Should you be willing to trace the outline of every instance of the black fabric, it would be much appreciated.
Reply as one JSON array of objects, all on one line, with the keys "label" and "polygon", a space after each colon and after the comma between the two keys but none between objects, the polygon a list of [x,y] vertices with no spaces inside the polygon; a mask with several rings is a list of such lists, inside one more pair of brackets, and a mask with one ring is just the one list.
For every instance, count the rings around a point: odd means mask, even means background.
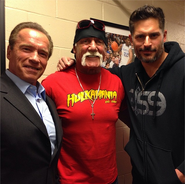
[{"label": "black fabric", "polygon": [[[106,32],[95,29],[92,25],[87,28],[85,29],[77,29],[76,31],[74,40],[73,45],[76,43],[81,39],[89,37],[93,37],[98,38],[104,41],[104,42],[107,47],[108,42],[107,44],[107,39],[105,35],[105,33]],[[71,51],[72,53],[74,52],[72,51]]]},{"label": "black fabric", "polygon": [[166,42],[164,45],[166,51],[168,55],[153,77],[147,79],[147,74],[138,58],[136,57],[133,63],[119,68],[112,68],[111,72],[117,75],[121,78],[125,89],[128,109],[131,121],[130,139],[125,148],[126,152],[130,155],[132,164],[133,184],[179,184],[181,183],[176,174],[174,169],[178,169],[184,174],[185,160],[185,130],[184,121],[185,113],[184,115],[185,110],[184,101],[185,103],[184,82],[185,74],[184,70],[185,64],[185,55],[177,42]]},{"label": "black fabric", "polygon": [[46,102],[49,108],[56,127],[56,136],[57,140],[56,147],[52,156],[51,155],[51,147],[50,142],[46,128],[43,122],[38,114],[29,101],[21,91],[6,74],[3,73],[0,78],[0,119],[1,151],[1,172],[0,183],[5,184],[56,184],[57,174],[57,167],[58,159],[60,152],[62,136],[63,135],[62,131],[61,120],[57,114],[56,107],[53,101],[47,96],[46,98]]}]

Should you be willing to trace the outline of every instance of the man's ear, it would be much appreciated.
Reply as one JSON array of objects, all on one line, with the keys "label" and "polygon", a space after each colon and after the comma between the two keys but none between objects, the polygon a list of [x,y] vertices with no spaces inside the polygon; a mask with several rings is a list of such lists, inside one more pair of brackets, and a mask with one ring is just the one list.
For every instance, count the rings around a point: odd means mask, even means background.
[{"label": "man's ear", "polygon": [[129,35],[129,38],[131,43],[133,43],[132,37],[130,33]]},{"label": "man's ear", "polygon": [[11,50],[10,45],[8,45],[7,50],[7,58],[9,59],[10,58],[10,54],[12,49]]},{"label": "man's ear", "polygon": [[167,38],[167,30],[165,30],[163,36],[163,41],[166,42]]},{"label": "man's ear", "polygon": [[76,49],[74,44],[73,49],[73,53],[76,54]]}]

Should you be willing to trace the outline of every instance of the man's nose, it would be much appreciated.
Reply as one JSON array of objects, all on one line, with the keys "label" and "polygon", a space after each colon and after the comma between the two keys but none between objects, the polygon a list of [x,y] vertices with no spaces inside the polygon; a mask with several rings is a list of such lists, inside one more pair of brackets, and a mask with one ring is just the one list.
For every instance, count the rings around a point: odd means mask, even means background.
[{"label": "man's nose", "polygon": [[146,36],[144,42],[145,47],[146,46],[150,46],[151,44],[151,40],[149,36]]},{"label": "man's nose", "polygon": [[37,51],[35,51],[31,54],[30,59],[31,61],[36,62],[40,62],[39,55]]},{"label": "man's nose", "polygon": [[95,40],[91,40],[90,44],[89,45],[89,49],[92,50],[97,50],[97,46]]}]

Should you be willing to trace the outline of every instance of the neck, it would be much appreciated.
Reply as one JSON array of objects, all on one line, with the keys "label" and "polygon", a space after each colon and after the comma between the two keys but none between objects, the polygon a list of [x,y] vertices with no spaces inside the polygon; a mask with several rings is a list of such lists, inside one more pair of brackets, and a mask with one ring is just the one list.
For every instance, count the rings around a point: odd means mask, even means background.
[{"label": "neck", "polygon": [[90,67],[86,67],[80,68],[76,67],[77,71],[80,71],[82,73],[92,75],[93,74],[97,74],[101,72],[101,67],[95,67],[97,68]]}]

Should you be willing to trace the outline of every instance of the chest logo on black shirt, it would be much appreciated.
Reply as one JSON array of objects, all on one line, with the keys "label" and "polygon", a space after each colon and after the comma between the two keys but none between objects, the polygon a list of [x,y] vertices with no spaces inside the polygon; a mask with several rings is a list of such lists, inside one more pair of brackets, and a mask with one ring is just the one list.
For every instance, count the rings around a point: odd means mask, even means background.
[{"label": "chest logo on black shirt", "polygon": [[[160,116],[161,115],[165,112],[166,108],[166,100],[164,96],[160,91],[157,96],[158,97],[155,97],[156,93],[156,91],[143,91],[143,93],[139,87],[135,90],[135,94],[133,89],[132,89],[129,91],[133,94],[134,92],[134,99],[132,94],[131,100],[130,98],[132,108],[136,115],[138,115],[139,114],[152,116],[154,113],[155,110],[156,112],[156,116]],[[157,98],[156,100],[156,104],[154,103],[154,99]]]}]

